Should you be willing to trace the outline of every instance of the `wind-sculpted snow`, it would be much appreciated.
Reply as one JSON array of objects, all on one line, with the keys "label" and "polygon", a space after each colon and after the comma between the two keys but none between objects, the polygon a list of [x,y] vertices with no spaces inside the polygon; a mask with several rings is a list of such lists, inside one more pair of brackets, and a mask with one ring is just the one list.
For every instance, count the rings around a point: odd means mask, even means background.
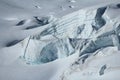
[{"label": "wind-sculpted snow", "polygon": [[18,26],[19,26],[24,24],[25,22],[25,20],[22,20],[15,25]]},{"label": "wind-sculpted snow", "polygon": [[6,46],[6,47],[10,47],[16,44],[21,42],[23,40],[14,40],[12,41],[7,43]]}]

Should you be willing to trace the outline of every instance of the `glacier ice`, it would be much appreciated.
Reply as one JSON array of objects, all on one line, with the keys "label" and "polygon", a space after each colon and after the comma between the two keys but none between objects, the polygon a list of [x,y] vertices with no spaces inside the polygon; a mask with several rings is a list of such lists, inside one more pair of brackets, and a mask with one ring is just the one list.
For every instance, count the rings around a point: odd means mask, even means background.
[{"label": "glacier ice", "polygon": [[50,62],[58,58],[57,51],[58,53],[58,51],[54,43],[50,43],[46,45],[42,50],[39,57],[40,57],[41,61],[41,62],[46,63],[46,62]]},{"label": "glacier ice", "polygon": [[[120,4],[115,4],[120,2],[120,0],[80,0],[50,0],[52,1],[46,0],[23,0],[22,2],[17,0],[12,1],[8,0],[1,0],[0,3],[0,10],[1,15],[0,22],[1,26],[0,30],[1,34],[0,43],[0,80],[120,80],[120,49]],[[30,4],[26,6],[26,2]],[[45,3],[49,4],[46,7]],[[82,9],[78,11],[78,9]]]},{"label": "glacier ice", "polygon": [[96,30],[100,29],[100,28],[106,24],[106,22],[104,18],[102,16],[107,8],[108,7],[101,7],[103,8],[98,8],[96,14],[94,22],[92,23],[92,27]]},{"label": "glacier ice", "polygon": [[107,67],[106,65],[103,65],[100,70],[99,73],[99,75],[104,75],[104,72]]},{"label": "glacier ice", "polygon": [[[70,14],[58,19],[54,19],[52,15],[50,18],[43,18],[35,17],[35,18],[42,26],[40,27],[44,27],[47,26],[47,28],[46,28],[39,33],[35,35],[32,35],[24,40],[23,43],[23,53],[22,55],[27,64],[40,64],[49,62],[53,61],[57,59],[64,58],[73,54],[77,51],[75,50],[79,50],[79,55],[80,59],[77,61],[82,60],[82,63],[84,63],[86,59],[98,50],[108,47],[113,46],[118,46],[116,47],[120,48],[120,29],[118,23],[117,23],[116,27],[110,30],[111,31],[104,32],[104,31],[102,32],[106,26],[107,23],[110,23],[108,16],[104,15],[107,7],[105,7],[107,6],[96,9],[90,9],[80,10]],[[112,24],[114,27],[117,21]]]},{"label": "glacier ice", "polygon": [[120,4],[117,4],[117,7],[120,8]]}]

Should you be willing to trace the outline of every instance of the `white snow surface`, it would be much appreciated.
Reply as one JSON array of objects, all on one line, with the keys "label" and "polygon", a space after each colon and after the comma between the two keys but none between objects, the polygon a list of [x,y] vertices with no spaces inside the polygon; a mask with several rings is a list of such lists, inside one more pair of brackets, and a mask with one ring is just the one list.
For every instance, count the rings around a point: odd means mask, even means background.
[{"label": "white snow surface", "polygon": [[[13,0],[0,0],[0,80],[120,80],[120,75],[119,77],[120,71],[120,60],[119,55],[120,57],[120,52],[118,49],[120,44],[117,39],[116,41],[116,36],[112,36],[114,45],[116,46],[110,46],[96,51],[91,54],[95,54],[97,55],[92,55],[88,57],[84,64],[74,64],[75,62],[79,60],[80,56],[79,57],[80,53],[79,50],[73,49],[68,41],[68,38],[76,38],[89,39],[89,38],[94,41],[95,41],[97,37],[105,33],[115,29],[115,27],[119,25],[120,24],[119,19],[120,21],[120,8],[118,9],[114,6],[119,3],[120,3],[120,0],[65,0]],[[55,43],[55,45],[59,45],[59,39],[63,39],[63,43],[65,38],[70,53],[66,53],[66,49],[62,49],[62,48],[57,46],[58,51],[57,54],[60,57],[48,63],[38,63],[40,64],[34,63],[33,65],[32,61],[36,60],[36,56],[38,57],[41,51],[47,44],[51,42]],[[96,14],[97,8],[101,7],[105,7],[103,6],[108,6],[103,16],[103,17],[106,21],[106,24],[101,28],[97,31],[93,31],[91,24]],[[55,35],[53,31],[52,34],[43,36],[37,41],[38,40],[33,40],[31,39],[26,52],[25,59],[23,59],[24,54],[27,43],[30,37],[39,37],[40,33],[48,28],[52,29],[50,27],[54,25],[58,26],[56,27],[59,27],[55,29],[58,31]],[[80,26],[84,24],[86,24],[85,29],[81,32],[80,36],[76,34],[79,25]],[[108,66],[107,67],[104,72],[104,75],[100,76],[99,73],[101,67],[106,64]],[[39,24],[37,20],[38,19],[41,20],[45,20],[43,24]],[[12,41],[13,42],[17,42],[17,44],[13,45]],[[47,24],[46,17],[48,21],[48,23]],[[17,23],[21,22],[21,24]],[[35,18],[37,15],[37,19],[36,18]]]}]

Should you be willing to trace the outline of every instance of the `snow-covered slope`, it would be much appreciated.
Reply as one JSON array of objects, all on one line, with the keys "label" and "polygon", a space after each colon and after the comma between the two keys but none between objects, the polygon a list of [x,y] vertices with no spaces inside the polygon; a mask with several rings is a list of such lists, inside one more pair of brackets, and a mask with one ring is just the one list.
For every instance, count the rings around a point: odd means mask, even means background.
[{"label": "snow-covered slope", "polygon": [[[120,11],[120,0],[93,0],[89,1],[83,0],[54,0],[50,1],[46,0],[29,0],[21,1],[15,0],[11,1],[9,0],[0,0],[0,54],[0,80],[58,80],[114,80],[119,80],[120,69],[119,68],[120,64],[119,60],[120,46],[120,15],[119,17]],[[26,5],[27,2],[27,7]]]}]

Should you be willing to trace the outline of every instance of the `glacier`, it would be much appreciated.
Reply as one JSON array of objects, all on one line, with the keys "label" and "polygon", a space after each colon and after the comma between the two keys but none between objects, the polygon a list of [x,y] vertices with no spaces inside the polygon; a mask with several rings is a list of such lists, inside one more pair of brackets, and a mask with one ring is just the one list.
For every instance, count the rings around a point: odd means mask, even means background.
[{"label": "glacier", "polygon": [[[92,11],[86,10],[82,10],[78,11],[69,15],[63,17],[59,19],[57,19],[46,25],[44,25],[48,27],[47,28],[36,35],[28,37],[28,38],[23,41],[24,44],[23,51],[24,54],[22,56],[26,59],[24,60],[28,62],[26,63],[44,63],[52,61],[59,58],[63,58],[68,56],[74,54],[77,44],[83,39],[88,39],[91,34],[93,29],[91,28],[93,27],[89,25],[92,23],[92,22],[96,13],[96,10]],[[78,40],[77,42],[76,44],[76,40]],[[43,27],[45,26],[40,26]],[[91,15],[92,14],[94,15]]]},{"label": "glacier", "polygon": [[[35,17],[35,18],[38,22],[42,28],[45,28],[41,32],[36,34],[37,35],[32,35],[27,38],[23,41],[22,42],[23,46],[21,58],[28,64],[41,64],[53,61],[57,59],[59,59],[67,57],[75,53],[77,49],[78,51],[79,49],[79,55],[80,59],[78,60],[82,60],[82,63],[84,63],[86,59],[90,56],[95,52],[99,50],[103,49],[107,47],[114,47],[114,46],[118,47],[119,50],[120,46],[120,38],[119,33],[120,35],[120,30],[119,20],[115,21],[114,19],[109,19],[108,15],[106,15],[106,11],[112,8],[108,6],[104,6],[106,7],[102,7],[95,9],[83,9],[70,14],[58,19],[52,16],[44,18]],[[104,32],[104,28],[108,27],[108,24],[111,23],[111,27],[112,26],[109,31]],[[24,22],[21,22],[18,24],[22,23]],[[110,22],[113,21],[112,23]]]},{"label": "glacier", "polygon": [[37,0],[0,0],[0,80],[120,80],[120,49],[120,0],[89,0],[91,1],[83,0]]}]

